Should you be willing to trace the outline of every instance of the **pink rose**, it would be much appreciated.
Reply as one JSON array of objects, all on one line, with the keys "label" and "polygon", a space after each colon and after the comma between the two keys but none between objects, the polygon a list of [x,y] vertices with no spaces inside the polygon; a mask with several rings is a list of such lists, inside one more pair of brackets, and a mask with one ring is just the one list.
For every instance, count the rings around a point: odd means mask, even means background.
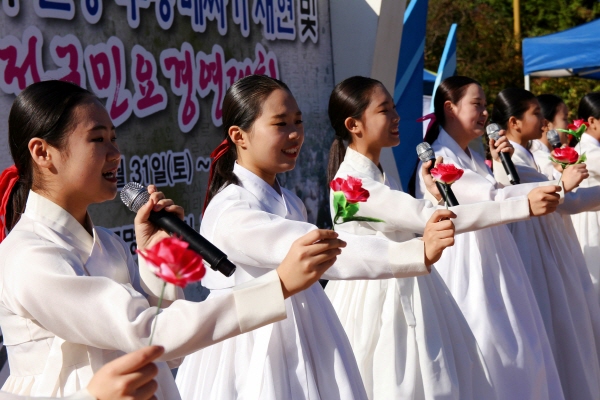
[{"label": "pink rose", "polygon": [[464,170],[458,168],[452,164],[439,164],[431,169],[431,174],[435,180],[441,182],[445,184],[450,185],[462,177]]},{"label": "pink rose", "polygon": [[330,188],[335,192],[343,192],[347,200],[347,202],[352,203],[364,202],[368,199],[370,194],[366,189],[362,188],[362,180],[351,176],[348,176],[346,180],[341,178],[337,178],[330,183]]},{"label": "pink rose", "polygon": [[195,282],[201,280],[205,273],[205,268],[202,261],[202,257],[195,252],[189,249],[187,243],[175,237],[170,237],[162,240],[150,248],[137,251],[144,259],[154,266],[154,274],[166,282],[167,282],[183,288],[189,283]]},{"label": "pink rose", "polygon": [[551,152],[551,156],[556,162],[564,164],[576,164],[579,159],[579,154],[574,148],[570,147],[564,147],[562,148],[555,149]]}]

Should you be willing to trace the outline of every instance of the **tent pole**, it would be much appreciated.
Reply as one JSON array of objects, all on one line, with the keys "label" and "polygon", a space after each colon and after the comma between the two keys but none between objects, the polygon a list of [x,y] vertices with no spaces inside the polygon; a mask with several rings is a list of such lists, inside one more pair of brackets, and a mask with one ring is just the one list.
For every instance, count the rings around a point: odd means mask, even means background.
[{"label": "tent pole", "polygon": [[530,90],[530,75],[526,75],[524,76],[525,90],[531,91]]}]

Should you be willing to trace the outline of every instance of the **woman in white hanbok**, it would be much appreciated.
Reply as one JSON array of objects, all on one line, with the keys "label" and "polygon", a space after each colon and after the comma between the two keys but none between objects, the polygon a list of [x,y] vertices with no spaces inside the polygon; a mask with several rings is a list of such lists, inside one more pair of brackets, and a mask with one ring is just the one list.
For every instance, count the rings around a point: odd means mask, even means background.
[{"label": "woman in white hanbok", "polygon": [[[583,188],[600,186],[600,92],[586,94],[579,103],[578,116],[586,121],[589,125],[576,148],[581,154],[585,153],[587,158],[586,163],[590,176],[580,185]],[[600,211],[573,214],[571,217],[576,234],[579,240],[594,287],[600,304]]]},{"label": "woman in white hanbok", "polygon": [[[225,96],[223,108],[224,127],[228,135],[216,152],[208,197],[209,203],[203,217],[201,234],[223,250],[238,268],[232,278],[224,278],[208,271],[202,284],[212,290],[209,298],[227,294],[233,285],[264,274],[283,257],[282,250],[299,236],[317,228],[306,222],[306,211],[300,199],[277,183],[276,174],[293,168],[304,138],[300,111],[293,96],[282,82],[263,76],[249,76],[233,84]],[[287,300],[286,305],[290,318],[246,335],[241,335],[187,357],[179,369],[176,381],[184,398],[224,400],[235,399],[312,399],[368,399],[350,344],[331,304],[320,285],[316,284],[306,291]],[[429,233],[423,240],[415,239],[401,243],[390,241],[380,235],[358,236],[340,232],[340,237],[349,243],[325,277],[329,279],[385,279],[426,275],[431,261],[438,257],[449,241],[436,239],[437,226],[442,225],[441,233],[453,234],[449,221],[439,223],[434,220],[428,226]],[[485,209],[473,206],[473,218],[483,217]]]},{"label": "woman in white hanbok", "polygon": [[[432,273],[428,276],[377,281],[356,280],[350,281],[330,281],[325,290],[331,301],[350,340],[370,399],[410,398],[415,399],[491,399],[496,397],[474,337],[460,310],[436,270],[432,267]],[[413,240],[416,234],[422,234],[432,209],[428,201],[415,199],[402,191],[397,184],[382,171],[378,160],[382,148],[396,146],[400,141],[398,129],[399,117],[394,108],[392,98],[378,80],[358,76],[349,78],[338,84],[332,93],[329,104],[329,118],[337,135],[330,152],[329,179],[352,177],[362,179],[362,186],[370,192],[369,201],[360,204],[359,216],[378,218],[386,222],[347,222],[335,226],[336,230],[361,235],[379,235],[398,242]],[[454,222],[458,233],[500,224],[499,216],[516,221],[529,218],[529,204],[526,196],[502,202],[488,202],[451,208],[458,215]],[[488,212],[475,218],[470,207],[487,207]],[[429,176],[430,186],[436,187]],[[344,142],[350,143],[346,151]]]},{"label": "woman in white hanbok", "polygon": [[[600,310],[581,250],[571,227],[566,226],[559,212],[509,225],[518,247],[542,315],[561,381],[566,399],[600,399]],[[532,93],[520,88],[509,88],[499,93],[494,103],[492,120],[506,130],[506,135],[515,149],[512,158],[522,183],[548,181],[548,177],[542,173],[532,154],[527,148],[530,140],[540,138],[544,121],[538,101]],[[588,175],[584,163],[567,167],[562,176],[563,187],[567,193],[564,203],[558,210],[565,212],[600,209],[600,187],[593,189],[582,189],[570,194]],[[494,170],[499,181],[503,179],[498,173],[503,169],[499,167]]]},{"label": "woman in white hanbok", "polygon": [[[516,244],[507,226],[498,226],[473,232],[456,235],[455,245],[444,252],[436,267],[460,307],[476,338],[491,376],[498,398],[503,399],[564,399],[554,359],[538,306]],[[530,189],[535,183],[504,187],[497,183],[481,156],[468,148],[469,141],[482,137],[487,117],[485,94],[477,82],[467,77],[455,76],[447,79],[438,87],[434,99],[435,114],[437,121],[428,131],[426,139],[431,143],[436,156],[442,156],[445,163],[451,163],[464,170],[464,176],[452,185],[452,189],[461,206],[484,200],[498,200],[512,197]],[[512,150],[506,138],[502,137],[491,149],[494,160],[499,158],[498,152]],[[423,196],[425,184],[422,178],[417,183],[417,196]]]},{"label": "woman in white hanbok", "polygon": [[[31,85],[18,95],[9,114],[9,142],[15,165],[4,171],[0,180],[1,199],[0,208],[0,281],[0,321],[11,373],[1,390],[20,395],[64,397],[83,390],[100,367],[123,354],[145,346],[155,322],[155,341],[166,349],[158,364],[156,399],[175,400],[180,398],[171,372],[165,361],[176,363],[183,356],[206,346],[286,317],[284,298],[312,284],[334,259],[339,244],[334,232],[310,235],[306,244],[297,243],[279,269],[237,288],[228,295],[203,303],[174,300],[183,296],[183,292],[173,286],[166,287],[167,306],[156,321],[156,306],[162,285],[141,260],[139,272],[127,245],[108,229],[94,226],[87,212],[88,205],[113,199],[117,192],[116,172],[120,161],[114,127],[107,112],[98,99],[86,90],[67,82],[47,81]],[[183,218],[183,210],[150,186],[150,201],[139,210],[135,224],[137,245],[141,250],[168,236],[147,221],[151,210],[168,210]],[[319,246],[308,244],[320,239],[327,239]],[[10,232],[4,240],[5,226]]]}]

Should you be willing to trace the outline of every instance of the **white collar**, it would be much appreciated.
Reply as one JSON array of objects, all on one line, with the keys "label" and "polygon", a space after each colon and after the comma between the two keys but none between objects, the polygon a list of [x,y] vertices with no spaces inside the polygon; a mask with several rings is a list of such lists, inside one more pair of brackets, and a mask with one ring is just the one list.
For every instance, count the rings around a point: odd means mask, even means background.
[{"label": "white collar", "polygon": [[92,227],[92,235],[67,211],[52,201],[35,192],[30,190],[27,201],[24,214],[33,220],[39,221],[53,230],[60,234],[61,238],[75,249],[76,249],[84,263],[86,263],[95,245],[97,245],[100,251],[102,248],[96,230],[88,214],[86,217],[90,226]]},{"label": "white collar", "polygon": [[541,151],[547,154],[550,154],[550,151],[546,145],[538,139],[534,139],[533,141],[532,139],[532,145],[530,151],[533,153],[539,151]]},{"label": "white collar", "polygon": [[515,151],[517,151],[522,154],[523,154],[530,160],[533,165],[536,165],[535,159],[530,151],[525,147],[516,142],[512,141],[508,140],[513,146],[515,149]]},{"label": "white collar", "polygon": [[344,162],[350,164],[350,166],[357,170],[362,172],[370,178],[381,183],[385,183],[385,174],[368,158],[362,154],[352,148],[348,147],[344,158]]},{"label": "white collar", "polygon": [[265,209],[272,213],[285,217],[288,212],[287,206],[283,195],[283,191],[276,178],[275,183],[280,189],[281,193],[280,195],[272,186],[252,172],[235,162],[233,171],[240,181],[241,186],[252,193],[263,205]]},{"label": "white collar", "polygon": [[600,141],[599,141],[589,134],[588,133],[584,133],[581,140],[582,142],[586,142],[597,147],[600,147]]}]

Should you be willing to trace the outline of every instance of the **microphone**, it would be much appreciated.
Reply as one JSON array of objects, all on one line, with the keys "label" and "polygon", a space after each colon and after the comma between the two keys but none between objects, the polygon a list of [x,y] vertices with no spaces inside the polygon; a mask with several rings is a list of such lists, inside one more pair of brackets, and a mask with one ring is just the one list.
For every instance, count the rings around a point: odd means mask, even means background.
[{"label": "microphone", "polygon": [[[431,160],[433,161],[428,169],[429,173],[434,166],[435,160],[435,154],[429,143],[423,142],[417,145],[416,149],[419,159],[424,163]],[[440,194],[445,202],[450,206],[458,206],[459,204],[450,186],[447,187],[448,196],[446,196],[446,190],[441,182],[435,181],[436,185]]]},{"label": "microphone", "polygon": [[[163,209],[157,212],[151,211],[149,219],[152,223],[170,233],[176,234],[183,240],[189,244],[189,248],[200,254],[213,270],[218,271],[229,278],[235,271],[236,267],[232,262],[228,260],[226,255],[192,228],[173,214],[168,212]],[[122,201],[131,211],[136,212],[149,200],[150,195],[144,186],[136,182],[129,182],[122,188],[120,197]]]},{"label": "microphone", "polygon": [[[514,185],[516,184],[520,184],[520,179],[515,168],[510,156],[503,152],[500,152],[499,155],[506,173],[507,173],[510,183]],[[501,128],[497,124],[493,123],[486,127],[487,136],[496,141],[500,139],[499,132]]]},{"label": "microphone", "polygon": [[559,134],[556,130],[549,130],[547,133],[547,139],[549,143],[552,147],[554,149],[560,148],[562,145]]}]

